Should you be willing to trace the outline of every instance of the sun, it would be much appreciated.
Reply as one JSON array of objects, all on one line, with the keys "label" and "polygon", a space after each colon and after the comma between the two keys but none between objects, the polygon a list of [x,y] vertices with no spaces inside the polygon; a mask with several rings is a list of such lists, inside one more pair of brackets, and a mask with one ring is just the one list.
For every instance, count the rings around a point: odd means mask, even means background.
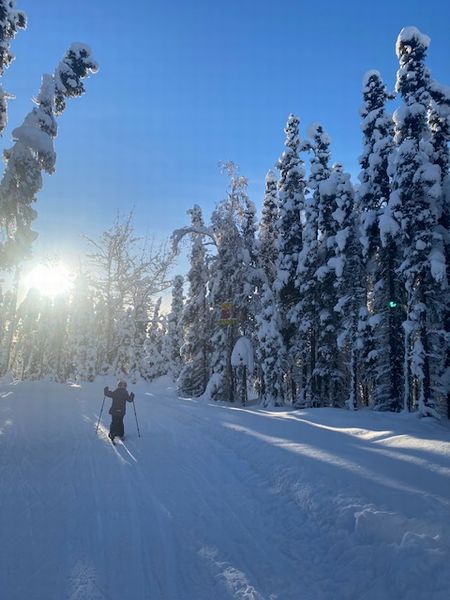
[{"label": "sun", "polygon": [[25,284],[27,289],[34,288],[38,290],[41,294],[53,297],[68,292],[72,285],[72,282],[68,268],[62,264],[42,264],[37,266],[30,271],[25,278]]}]

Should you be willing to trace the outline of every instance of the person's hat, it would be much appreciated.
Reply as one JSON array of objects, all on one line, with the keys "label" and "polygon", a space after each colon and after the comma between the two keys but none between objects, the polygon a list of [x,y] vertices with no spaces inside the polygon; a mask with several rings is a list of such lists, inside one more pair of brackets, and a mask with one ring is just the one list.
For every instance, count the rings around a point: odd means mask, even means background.
[{"label": "person's hat", "polygon": [[120,389],[120,387],[126,388],[127,386],[127,382],[125,380],[121,379],[120,379],[117,384],[117,385]]}]

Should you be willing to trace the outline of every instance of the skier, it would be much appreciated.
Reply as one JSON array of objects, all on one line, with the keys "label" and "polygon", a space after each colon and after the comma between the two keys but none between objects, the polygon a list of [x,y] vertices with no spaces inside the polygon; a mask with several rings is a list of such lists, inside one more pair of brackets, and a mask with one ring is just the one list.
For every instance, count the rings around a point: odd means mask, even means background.
[{"label": "skier", "polygon": [[123,439],[124,435],[124,426],[123,419],[126,412],[126,402],[133,402],[134,398],[134,393],[132,392],[129,394],[127,390],[127,383],[122,379],[118,381],[116,390],[111,392],[108,386],[104,388],[104,395],[108,397],[112,398],[112,404],[109,413],[112,418],[109,434],[110,439],[114,444],[114,438],[117,436]]}]

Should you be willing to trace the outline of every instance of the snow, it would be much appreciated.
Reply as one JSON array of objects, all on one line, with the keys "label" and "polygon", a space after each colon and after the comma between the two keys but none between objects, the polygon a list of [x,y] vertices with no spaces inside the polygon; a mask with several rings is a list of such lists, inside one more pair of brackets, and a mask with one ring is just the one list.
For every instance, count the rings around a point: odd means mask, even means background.
[{"label": "snow", "polygon": [[397,57],[400,58],[400,48],[402,44],[411,44],[411,42],[414,42],[426,49],[429,47],[431,41],[429,36],[423,34],[419,31],[417,27],[413,26],[409,26],[403,28],[400,32],[397,39],[396,45],[396,49]]},{"label": "snow", "polygon": [[307,133],[308,137],[313,138],[320,135],[320,136],[325,144],[326,143],[330,144],[331,142],[331,138],[328,134],[323,131],[321,131],[322,126],[321,124],[317,122],[312,122],[307,129]]},{"label": "snow", "polygon": [[397,205],[398,199],[398,191],[392,192],[391,197],[390,203],[385,206],[382,211],[379,218],[379,223],[380,237],[383,245],[386,245],[388,240],[391,235],[392,239],[397,234],[399,230],[399,226],[393,215],[393,208],[395,209]]},{"label": "snow", "polygon": [[19,141],[36,152],[44,153],[50,155],[54,155],[53,144],[52,138],[44,131],[36,128],[36,119],[34,113],[30,113],[26,118],[21,126],[14,129],[12,133],[13,138],[15,141]]},{"label": "snow", "polygon": [[[336,232],[335,238],[339,251],[343,253],[345,251],[348,237],[349,237],[350,231],[350,226],[349,228],[348,226],[343,229]],[[343,222],[342,220],[341,223]]]},{"label": "snow", "polygon": [[373,85],[371,80],[375,78],[376,79],[381,80],[381,75],[379,71],[375,69],[371,69],[367,71],[366,71],[363,77],[363,82],[362,80],[363,87],[363,91],[367,88],[369,88]]},{"label": "snow", "polygon": [[430,262],[431,274],[435,281],[440,282],[444,281],[446,276],[446,266],[445,257],[443,253],[440,249],[435,247],[431,250],[429,258]]},{"label": "snow", "polygon": [[103,378],[92,384],[67,385],[44,382],[3,381],[0,387],[0,532],[0,586],[2,598],[44,600],[211,600],[447,600],[450,586],[450,449],[448,424],[404,414],[328,409],[295,410],[250,408],[178,398],[168,378],[149,385],[132,386],[141,434],[138,438],[133,409],[125,417],[126,440],[115,447],[107,440],[108,408],[106,402],[98,436],[95,427],[101,405],[103,385],[114,383]]},{"label": "snow", "polygon": [[277,183],[278,181],[277,177],[275,173],[271,168],[267,173],[265,179],[266,184],[269,183]]},{"label": "snow", "polygon": [[244,366],[247,367],[248,372],[252,374],[254,367],[254,354],[252,344],[249,338],[245,336],[241,336],[236,342],[231,355],[231,365],[234,367]]},{"label": "snow", "polygon": [[326,179],[319,182],[319,187],[320,193],[324,196],[333,196],[336,192],[336,179],[333,173],[332,173],[330,177]]},{"label": "snow", "polygon": [[345,264],[345,260],[343,257],[337,256],[339,257],[332,257],[328,260],[327,265],[330,268],[335,270],[335,273],[337,278],[341,278],[342,277]]}]

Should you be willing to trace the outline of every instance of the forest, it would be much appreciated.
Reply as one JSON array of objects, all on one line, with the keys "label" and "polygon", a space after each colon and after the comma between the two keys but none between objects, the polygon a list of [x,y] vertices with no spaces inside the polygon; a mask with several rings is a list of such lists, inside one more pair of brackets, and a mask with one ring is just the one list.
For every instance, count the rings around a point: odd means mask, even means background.
[{"label": "forest", "polygon": [[[11,373],[18,379],[93,381],[98,374],[125,377],[133,383],[171,374],[181,395],[236,403],[259,402],[265,406],[370,408],[389,411],[415,411],[424,416],[450,416],[449,302],[450,220],[449,142],[450,130],[450,88],[434,80],[426,63],[429,38],[414,27],[405,27],[399,34],[395,47],[399,62],[395,91],[388,90],[379,72],[371,69],[364,77],[360,115],[362,144],[359,179],[354,182],[341,163],[331,162],[331,141],[323,124],[313,123],[303,135],[297,115],[289,115],[276,169],[268,170],[260,212],[248,194],[248,181],[233,161],[220,164],[229,181],[225,194],[207,221],[197,204],[189,210],[186,226],[174,232],[170,243],[159,244],[136,235],[132,215],[121,216],[97,239],[87,239],[90,249],[68,292],[51,297],[31,287],[21,299],[21,264],[31,253],[36,234],[30,229],[37,213],[32,207],[42,186],[42,174],[54,172],[56,155],[53,147],[58,117],[66,108],[66,101],[84,93],[83,79],[98,69],[87,45],[73,44],[52,75],[45,75],[33,109],[13,132],[14,145],[4,152],[5,169],[0,184],[0,264],[13,283],[2,292],[0,306],[0,374]],[[7,45],[25,24],[24,14],[1,3],[4,13],[0,74],[12,62]],[[171,276],[179,254],[188,248],[189,268],[185,275]],[[162,297],[172,288],[170,311],[161,310]],[[2,91],[1,124],[6,125],[7,94]]]}]

